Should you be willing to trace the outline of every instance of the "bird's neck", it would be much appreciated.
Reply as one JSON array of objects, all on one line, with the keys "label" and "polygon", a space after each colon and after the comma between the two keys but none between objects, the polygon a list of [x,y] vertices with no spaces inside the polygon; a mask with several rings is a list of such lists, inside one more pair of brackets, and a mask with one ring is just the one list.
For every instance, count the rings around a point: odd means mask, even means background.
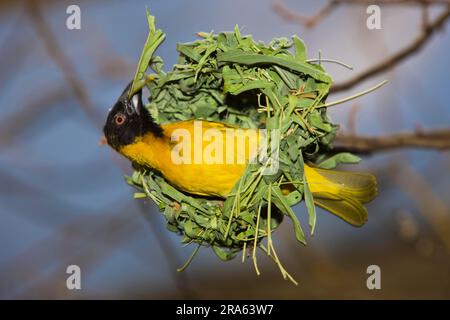
[{"label": "bird's neck", "polygon": [[163,128],[155,122],[147,110],[142,110],[145,111],[141,114],[142,120],[138,129],[135,133],[133,141],[131,143],[122,145],[118,151],[123,155],[132,161],[142,165],[158,168],[159,164],[160,153],[164,148],[167,143]]},{"label": "bird's neck", "polygon": [[142,116],[144,117],[144,121],[142,121],[142,125],[140,135],[143,136],[150,134],[155,136],[155,137],[159,138],[163,137],[163,130],[161,126],[154,121],[154,120],[147,110],[146,109],[144,113]]}]

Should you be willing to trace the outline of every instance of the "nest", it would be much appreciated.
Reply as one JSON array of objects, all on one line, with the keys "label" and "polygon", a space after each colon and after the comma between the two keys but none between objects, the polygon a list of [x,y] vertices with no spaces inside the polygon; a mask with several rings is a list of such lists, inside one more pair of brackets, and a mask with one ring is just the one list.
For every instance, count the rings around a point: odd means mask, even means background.
[{"label": "nest", "polygon": [[[133,89],[145,83],[151,95],[146,106],[157,123],[163,123],[191,119],[203,119],[223,122],[245,128],[264,128],[278,131],[277,135],[270,135],[268,155],[278,154],[280,166],[276,173],[264,176],[261,171],[270,164],[271,156],[264,161],[248,165],[245,172],[225,200],[194,196],[176,189],[157,173],[144,168],[137,168],[131,177],[126,178],[127,182],[138,189],[135,198],[149,198],[159,207],[167,222],[167,229],[182,236],[182,244],[196,243],[197,247],[188,261],[180,270],[184,269],[192,259],[200,246],[209,246],[221,260],[230,260],[242,251],[242,260],[251,252],[257,274],[256,248],[262,249],[277,264],[284,278],[295,281],[282,266],[272,243],[272,235],[285,217],[291,220],[296,238],[300,243],[305,244],[305,234],[297,217],[292,210],[293,206],[304,200],[306,204],[308,221],[312,234],[316,220],[316,214],[312,195],[308,187],[303,168],[305,161],[319,163],[334,138],[337,127],[327,117],[325,100],[329,91],[332,81],[318,60],[308,60],[305,44],[298,37],[273,39],[268,45],[255,41],[248,35],[242,36],[237,26],[233,32],[215,33],[198,33],[200,40],[176,45],[179,56],[178,63],[167,73],[162,70],[163,60],[153,54],[164,39],[164,34],[155,28],[154,19],[148,14],[150,32],[142,54]],[[288,183],[294,187],[287,196],[281,192],[281,186]],[[144,75],[148,67],[154,71],[147,79]]]}]

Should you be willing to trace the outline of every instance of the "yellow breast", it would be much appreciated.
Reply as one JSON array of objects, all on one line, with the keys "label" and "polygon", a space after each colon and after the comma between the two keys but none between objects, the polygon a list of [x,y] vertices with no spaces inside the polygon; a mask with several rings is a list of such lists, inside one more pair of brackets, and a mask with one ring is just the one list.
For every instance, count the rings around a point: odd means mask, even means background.
[{"label": "yellow breast", "polygon": [[163,125],[164,137],[157,137],[151,133],[139,138],[132,144],[122,147],[119,151],[128,158],[140,164],[158,170],[173,185],[179,189],[196,195],[226,197],[243,173],[249,160],[256,156],[261,136],[258,130],[234,128],[221,123],[190,120]]}]

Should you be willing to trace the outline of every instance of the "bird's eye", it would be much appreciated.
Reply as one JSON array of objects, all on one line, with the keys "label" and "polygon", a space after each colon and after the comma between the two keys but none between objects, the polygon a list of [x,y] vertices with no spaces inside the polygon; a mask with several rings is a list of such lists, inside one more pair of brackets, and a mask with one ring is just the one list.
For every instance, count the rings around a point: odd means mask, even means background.
[{"label": "bird's eye", "polygon": [[125,117],[124,115],[119,113],[119,115],[118,113],[115,117],[115,123],[118,125],[122,125],[125,121]]}]

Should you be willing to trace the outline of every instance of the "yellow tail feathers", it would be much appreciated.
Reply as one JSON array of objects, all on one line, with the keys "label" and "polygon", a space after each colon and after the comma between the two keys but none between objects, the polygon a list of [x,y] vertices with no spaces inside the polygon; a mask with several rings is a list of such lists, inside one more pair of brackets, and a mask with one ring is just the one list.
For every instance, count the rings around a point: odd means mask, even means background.
[{"label": "yellow tail feathers", "polygon": [[371,174],[355,172],[350,172],[313,168],[305,165],[305,174],[310,189],[313,195],[315,204],[332,213],[349,223],[355,226],[362,226],[367,220],[367,211],[362,204],[372,200],[377,194],[376,178]]}]

